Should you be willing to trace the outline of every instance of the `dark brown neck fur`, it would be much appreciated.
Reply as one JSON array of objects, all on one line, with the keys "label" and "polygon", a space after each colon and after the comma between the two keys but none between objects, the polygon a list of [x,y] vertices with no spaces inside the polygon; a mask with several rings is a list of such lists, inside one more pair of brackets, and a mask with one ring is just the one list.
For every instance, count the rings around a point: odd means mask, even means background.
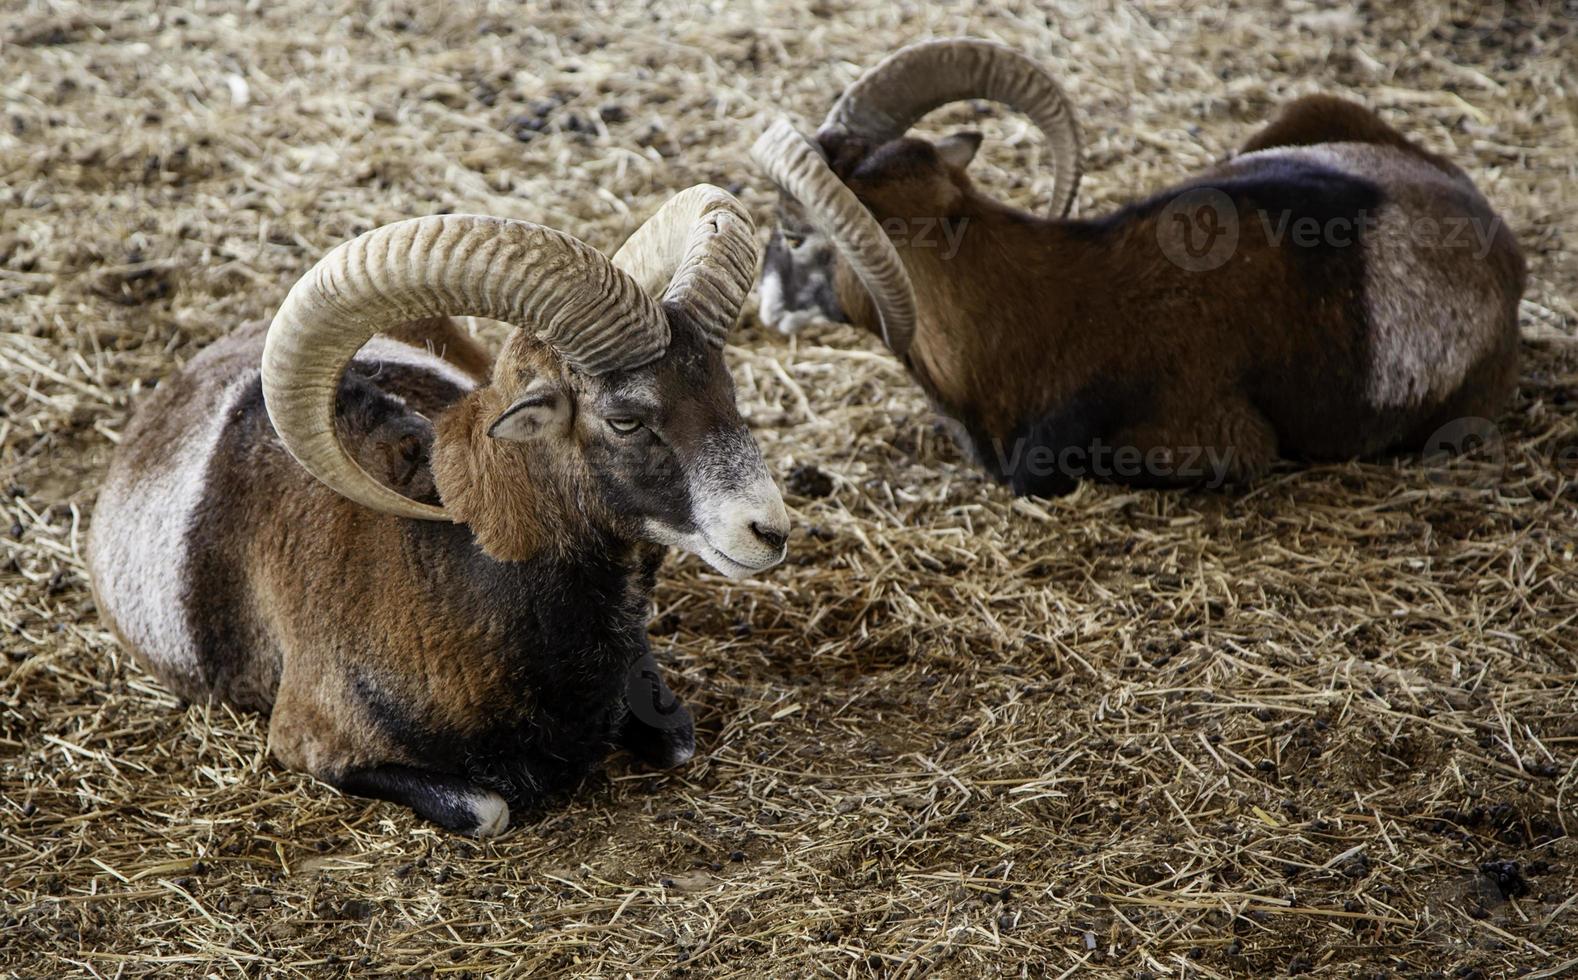
[{"label": "dark brown neck fur", "polygon": [[[876,213],[877,220],[900,219],[913,228],[930,221],[947,221],[959,236],[957,253],[949,253],[936,226],[929,247],[908,247],[902,242],[895,243],[915,289],[918,314],[915,336],[906,362],[913,376],[944,411],[988,432],[1005,433],[1017,425],[1025,408],[1036,402],[1050,403],[1062,396],[1051,373],[1023,368],[1066,362],[1107,362],[1114,337],[1104,337],[1096,344],[1087,334],[1089,322],[1080,320],[1077,290],[1051,284],[1095,283],[1110,275],[1110,249],[1093,246],[1063,226],[1002,205],[970,189],[945,216]],[[879,321],[868,296],[854,279],[840,283],[840,299],[854,322],[880,335]],[[1003,303],[1002,298],[1024,295],[1028,287],[1037,289],[1037,304]],[[1018,365],[1022,370],[1005,372],[1004,365]]]}]

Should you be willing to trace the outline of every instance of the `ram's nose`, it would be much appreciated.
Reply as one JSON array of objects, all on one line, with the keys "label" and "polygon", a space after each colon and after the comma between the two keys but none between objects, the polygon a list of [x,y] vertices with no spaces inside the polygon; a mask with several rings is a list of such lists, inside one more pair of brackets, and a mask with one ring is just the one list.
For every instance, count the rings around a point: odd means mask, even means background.
[{"label": "ram's nose", "polygon": [[777,526],[768,525],[753,520],[750,524],[750,529],[762,543],[775,550],[783,550],[786,544],[788,530],[787,525]]},{"label": "ram's nose", "polygon": [[784,560],[790,528],[789,515],[776,485],[768,477],[757,489],[755,504],[748,513],[742,516],[760,570],[775,565]]},{"label": "ram's nose", "polygon": [[732,560],[752,572],[760,572],[776,565],[784,559],[790,528],[789,516],[775,484],[764,473],[764,478],[751,492],[743,495],[724,515],[724,540],[719,542]]}]

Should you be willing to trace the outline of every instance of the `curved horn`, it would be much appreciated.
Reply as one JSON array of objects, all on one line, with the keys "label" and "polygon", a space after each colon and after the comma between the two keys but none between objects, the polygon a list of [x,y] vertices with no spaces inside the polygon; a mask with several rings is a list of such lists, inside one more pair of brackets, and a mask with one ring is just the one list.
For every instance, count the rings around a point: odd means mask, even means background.
[{"label": "curved horn", "polygon": [[377,510],[409,518],[448,520],[444,509],[414,501],[375,481],[348,454],[335,432],[335,403],[340,379],[350,359],[371,336],[391,324],[439,315],[473,315],[504,321],[533,332],[576,370],[593,375],[650,361],[665,350],[669,337],[666,315],[629,276],[612,266],[602,254],[571,236],[532,223],[471,215],[446,215],[407,220],[377,228],[333,249],[293,287],[270,325],[263,354],[262,385],[269,416],[287,450],[315,477],[347,498]]},{"label": "curved horn", "polygon": [[951,102],[979,98],[1000,102],[1029,116],[1048,140],[1055,168],[1050,214],[1058,218],[1070,212],[1080,178],[1080,136],[1072,105],[1051,75],[1026,56],[1001,44],[977,39],[946,39],[917,43],[897,51],[866,72],[840,96],[824,122],[821,132],[842,132],[880,143],[903,136],[925,113]]},{"label": "curved horn", "polygon": [[836,175],[819,152],[784,119],[778,119],[757,140],[750,150],[752,157],[783,191],[802,203],[813,226],[833,240],[874,301],[888,348],[902,358],[907,354],[914,332],[916,309],[912,283],[894,247],[870,213]]},{"label": "curved horn", "polygon": [[629,274],[648,294],[685,309],[714,345],[721,347],[753,281],[757,259],[754,224],[739,202],[727,192],[711,184],[698,184],[673,196],[629,238],[612,259],[613,265]]}]

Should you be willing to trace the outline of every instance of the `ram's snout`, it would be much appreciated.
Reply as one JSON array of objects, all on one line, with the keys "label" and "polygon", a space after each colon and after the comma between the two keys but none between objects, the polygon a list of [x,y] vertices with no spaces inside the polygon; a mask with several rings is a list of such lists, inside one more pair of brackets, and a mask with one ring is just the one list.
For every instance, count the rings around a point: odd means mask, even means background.
[{"label": "ram's snout", "polygon": [[740,578],[769,569],[784,560],[790,528],[789,516],[780,493],[754,441],[748,437],[722,440],[722,445],[714,445],[692,477],[691,490],[697,539],[682,544],[731,578]]},{"label": "ram's snout", "polygon": [[697,518],[705,549],[697,552],[717,569],[732,577],[739,578],[771,568],[784,560],[790,528],[789,517],[780,493],[753,443],[747,461],[735,460],[735,479],[727,485],[697,488]]}]

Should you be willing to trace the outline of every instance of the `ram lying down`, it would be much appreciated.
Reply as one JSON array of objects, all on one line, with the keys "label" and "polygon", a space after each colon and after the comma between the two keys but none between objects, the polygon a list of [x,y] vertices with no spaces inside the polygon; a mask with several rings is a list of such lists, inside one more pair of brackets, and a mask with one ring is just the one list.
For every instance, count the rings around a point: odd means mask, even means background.
[{"label": "ram lying down", "polygon": [[[335,249],[294,287],[268,330],[238,330],[205,350],[140,406],[111,465],[93,520],[89,565],[102,616],[145,666],[180,697],[269,713],[269,749],[280,761],[350,793],[396,801],[450,830],[499,834],[511,810],[573,785],[617,743],[657,766],[683,763],[694,749],[689,713],[674,704],[652,660],[644,629],[655,571],[667,544],[693,552],[730,577],[765,570],[783,559],[789,527],[781,497],[738,411],[722,345],[751,281],[756,255],[751,221],[731,196],[705,184],[677,195],[610,260],[573,237],[529,223],[453,214],[385,225]],[[492,367],[447,317],[484,316],[516,325]],[[373,335],[388,331],[424,346]]]},{"label": "ram lying down", "polygon": [[[1518,379],[1518,314],[1526,267],[1515,236],[1461,168],[1412,142],[1365,107],[1327,95],[1291,101],[1229,160],[1101,216],[1068,217],[1079,181],[1079,135],[1073,107],[1051,75],[1027,57],[989,41],[950,38],[907,46],[872,68],[838,98],[812,143],[781,119],[759,138],[752,155],[781,189],[779,221],[766,252],[761,286],[762,320],[788,332],[821,317],[876,332],[946,416],[987,471],[1020,494],[1063,494],[1087,476],[1143,486],[1248,483],[1279,459],[1338,460],[1446,448],[1460,424],[1496,417],[1505,407]],[[938,105],[985,98],[1024,111],[1045,134],[1056,173],[1051,214],[1043,217],[1005,206],[977,190],[966,172],[981,142],[978,132],[957,133],[934,142],[906,136],[913,124]]]}]

